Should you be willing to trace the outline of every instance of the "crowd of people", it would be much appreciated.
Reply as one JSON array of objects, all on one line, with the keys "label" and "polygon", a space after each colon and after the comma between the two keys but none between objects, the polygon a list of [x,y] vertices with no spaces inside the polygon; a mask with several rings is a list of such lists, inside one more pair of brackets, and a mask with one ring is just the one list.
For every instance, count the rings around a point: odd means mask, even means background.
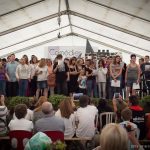
[{"label": "crowd of people", "polygon": [[[150,89],[150,67],[149,56],[144,57],[139,60],[139,64],[136,63],[136,55],[132,54],[130,57],[130,64],[126,65],[126,63],[122,61],[122,57],[118,55],[114,56],[104,57],[101,59],[96,61],[91,59],[86,59],[73,57],[69,59],[64,57],[64,60],[62,54],[58,54],[54,61],[47,59],[43,58],[39,60],[35,55],[32,55],[30,62],[27,55],[24,55],[19,61],[16,57],[15,59],[15,54],[11,54],[11,55],[7,57],[7,61],[5,58],[0,60],[0,94],[9,97],[18,96],[34,96],[38,99],[41,94],[47,97],[54,94],[54,93],[67,95],[71,96],[75,93],[81,93],[86,94],[90,97],[96,97],[103,98],[112,99],[115,93],[119,93],[128,100],[130,93],[135,96],[136,90],[141,88],[144,93],[148,91],[144,89]],[[140,86],[142,82],[142,87]]]},{"label": "crowd of people", "polygon": [[[9,121],[7,119],[10,114],[5,103],[5,97],[1,95],[0,102],[0,118],[4,121],[0,121],[0,136],[8,135],[7,134],[9,131],[20,130],[33,132],[35,134],[39,132],[54,131],[60,131],[64,133],[64,138],[70,138],[77,137],[82,138],[87,137],[91,138],[95,137],[97,129],[99,132],[101,128],[105,128],[101,132],[100,137],[101,147],[106,146],[106,150],[110,148],[108,146],[110,139],[119,139],[114,141],[115,146],[113,150],[117,150],[116,146],[122,144],[118,140],[125,141],[127,143],[126,147],[131,148],[131,146],[136,147],[133,149],[139,149],[140,145],[138,139],[143,140],[146,136],[147,131],[146,129],[145,116],[144,109],[138,105],[138,101],[137,97],[133,95],[129,97],[129,103],[124,102],[120,94],[119,100],[113,97],[113,108],[108,104],[106,100],[101,100],[97,107],[91,103],[91,99],[86,95],[84,95],[79,97],[79,107],[75,106],[71,97],[67,97],[61,101],[58,110],[54,110],[52,104],[48,102],[47,97],[41,96],[34,106],[34,108],[29,106],[28,108],[26,104],[17,104],[14,110],[14,113]],[[105,120],[104,117],[102,120],[96,118],[103,112],[115,112],[116,116],[114,116],[113,122],[119,122],[116,124],[107,125],[114,127],[114,129],[110,128],[106,128],[105,126],[101,127],[99,126],[99,122]],[[124,133],[121,140],[120,137],[121,131]],[[96,150],[100,150],[99,146]]]},{"label": "crowd of people", "polygon": [[[91,59],[86,59],[73,57],[69,59],[65,58],[59,53],[54,61],[43,58],[39,60],[34,54],[29,62],[29,60],[26,54],[20,60],[16,59],[14,54],[12,54],[6,59],[1,59],[0,64],[0,135],[6,135],[8,131],[21,130],[30,131],[34,133],[49,131],[60,131],[64,133],[65,138],[80,137],[78,138],[87,137],[93,138],[95,135],[95,131],[100,130],[99,122],[104,120],[96,117],[105,112],[114,112],[117,116],[113,119],[120,124],[113,124],[109,125],[102,130],[100,141],[101,141],[101,147],[96,149],[109,149],[107,141],[113,137],[111,137],[112,131],[116,139],[120,140],[119,144],[131,143],[136,146],[135,149],[139,149],[140,145],[137,138],[142,139],[146,138],[145,117],[144,109],[138,105],[138,100],[136,96],[136,89],[140,87],[141,79],[144,79],[143,90],[145,86],[149,89],[150,69],[149,56],[145,56],[144,60],[140,58],[140,63],[136,64],[136,55],[133,54],[129,57],[131,58],[129,66],[123,62],[121,56],[117,55],[113,57],[103,58],[97,62]],[[36,100],[35,106],[31,108],[25,104],[20,104],[15,107],[14,114],[11,114],[12,118],[7,122],[7,116],[10,116],[10,113],[5,105],[5,97],[12,97],[17,95],[22,96],[35,96]],[[60,94],[69,96],[62,100],[57,111],[54,111],[52,104],[47,99],[49,95]],[[73,102],[72,97],[74,93],[82,93],[84,95],[79,97],[79,107],[76,107]],[[95,97],[100,99],[98,106],[94,106],[91,102],[90,97]],[[110,106],[105,99],[111,99],[112,101],[113,107]],[[124,96],[128,103],[122,100]],[[117,146],[112,149],[117,150]],[[121,137],[124,139],[117,139]],[[104,133],[106,129],[107,133]]]}]

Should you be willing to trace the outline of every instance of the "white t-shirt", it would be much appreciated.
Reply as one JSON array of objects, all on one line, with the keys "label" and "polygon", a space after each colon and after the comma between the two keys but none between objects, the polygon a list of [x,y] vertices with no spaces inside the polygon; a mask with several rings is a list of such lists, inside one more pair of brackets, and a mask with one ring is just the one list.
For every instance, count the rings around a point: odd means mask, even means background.
[{"label": "white t-shirt", "polygon": [[123,127],[129,125],[131,125],[131,130],[133,130],[137,129],[137,125],[129,121],[124,121],[119,124]]},{"label": "white t-shirt", "polygon": [[78,79],[79,84],[79,88],[84,89],[88,88],[87,87],[86,85],[87,77],[85,76],[79,76]]},{"label": "white t-shirt", "polygon": [[10,130],[10,131],[15,130],[19,130],[32,131],[33,129],[33,125],[32,121],[27,120],[23,118],[21,119],[17,119],[11,120],[8,126]]},{"label": "white t-shirt", "polygon": [[36,71],[38,72],[42,71],[42,73],[38,75],[37,76],[37,81],[46,81],[49,74],[48,73],[48,67],[46,66],[41,68],[38,66],[37,65]]},{"label": "white t-shirt", "polygon": [[[33,111],[29,109],[27,109],[27,113],[25,117],[25,119],[32,121],[33,119]],[[15,115],[15,112],[13,115],[13,119],[17,119]]]},{"label": "white t-shirt", "polygon": [[64,134],[65,138],[72,138],[74,136],[75,132],[75,114],[71,114],[69,119],[65,118],[61,116],[60,110],[58,110],[55,114],[55,116],[62,118],[64,122],[65,126],[65,130]]},{"label": "white t-shirt", "polygon": [[[135,131],[136,136],[137,138],[137,142],[138,140],[138,138],[140,133],[138,133],[138,130],[137,125],[129,121],[124,121],[120,123],[121,126],[126,129],[127,133],[128,132],[126,128],[129,124],[131,127],[131,131]],[[135,146],[131,144],[133,143],[129,140],[128,141],[128,149],[132,149],[130,148]],[[125,126],[126,126],[126,127],[125,128]]]},{"label": "white t-shirt", "polygon": [[21,65],[23,64],[19,64],[16,69],[16,77],[20,79],[29,79],[30,77],[30,68],[27,64]]},{"label": "white t-shirt", "polygon": [[76,116],[76,121],[79,121],[78,126],[76,132],[76,136],[79,137],[93,137],[95,133],[95,125],[94,120],[95,122],[95,116],[97,115],[98,111],[96,107],[92,105],[88,105],[87,107],[83,108],[81,107],[77,109]]},{"label": "white t-shirt", "polygon": [[106,75],[108,70],[106,69],[108,68],[98,68],[97,77],[97,82],[106,82]]}]

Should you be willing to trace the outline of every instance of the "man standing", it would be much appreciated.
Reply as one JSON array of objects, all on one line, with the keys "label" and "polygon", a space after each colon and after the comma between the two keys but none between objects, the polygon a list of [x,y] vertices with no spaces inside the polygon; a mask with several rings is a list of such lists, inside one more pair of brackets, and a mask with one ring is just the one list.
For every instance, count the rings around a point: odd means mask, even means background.
[{"label": "man standing", "polygon": [[44,115],[44,117],[40,119],[35,122],[35,132],[37,132],[42,131],[40,132],[49,131],[59,131],[63,132],[65,131],[65,127],[64,122],[61,118],[58,118],[58,117],[54,115],[53,107],[51,103],[49,102],[44,102],[42,105],[42,111]]},{"label": "man standing", "polygon": [[6,65],[6,71],[8,75],[10,80],[8,82],[7,89],[7,93],[8,91],[7,96],[10,97],[17,96],[18,94],[18,83],[16,77],[16,69],[18,65],[18,62],[15,61],[15,54],[11,54],[10,57],[10,63],[9,61]]}]

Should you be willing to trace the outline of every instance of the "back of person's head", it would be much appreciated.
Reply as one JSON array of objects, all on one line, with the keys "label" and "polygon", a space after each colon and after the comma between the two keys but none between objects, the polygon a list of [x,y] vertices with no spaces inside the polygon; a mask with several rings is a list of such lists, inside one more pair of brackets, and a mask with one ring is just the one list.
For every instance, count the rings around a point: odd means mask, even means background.
[{"label": "back of person's head", "polygon": [[129,98],[129,102],[130,102],[132,106],[135,106],[139,104],[137,96],[133,95],[132,94]]},{"label": "back of person's head", "polygon": [[80,107],[84,107],[83,108],[87,106],[89,104],[90,98],[86,95],[82,95],[84,96],[80,96],[79,101],[79,102]]},{"label": "back of person's head", "polygon": [[27,106],[24,104],[18,104],[15,108],[15,117],[16,115],[17,119],[21,119],[25,117],[27,113]]},{"label": "back of person's head", "polygon": [[122,110],[121,113],[122,119],[125,121],[130,121],[132,118],[132,111],[128,108],[126,108]]},{"label": "back of person's head", "polygon": [[107,103],[106,99],[100,99],[99,102],[98,106],[102,108],[106,106],[107,104]]},{"label": "back of person's head", "polygon": [[103,150],[128,150],[128,136],[126,130],[118,124],[112,123],[111,124],[107,124],[102,130],[100,138],[100,142],[101,148]]},{"label": "back of person's head", "polygon": [[44,102],[42,105],[42,112],[45,114],[52,114],[53,112],[53,107],[51,103],[49,102]]},{"label": "back of person's head", "polygon": [[67,98],[62,101],[61,102],[59,107],[60,107],[61,116],[65,118],[69,119],[70,116],[73,112],[73,108],[71,102],[71,98]]}]

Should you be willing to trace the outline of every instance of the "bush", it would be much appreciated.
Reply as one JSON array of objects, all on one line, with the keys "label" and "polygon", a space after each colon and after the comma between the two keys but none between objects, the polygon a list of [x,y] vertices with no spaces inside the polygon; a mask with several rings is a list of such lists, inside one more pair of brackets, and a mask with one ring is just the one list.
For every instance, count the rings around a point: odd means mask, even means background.
[{"label": "bush", "polygon": [[67,97],[63,95],[59,95],[55,94],[57,95],[53,95],[48,98],[48,101],[52,103],[54,110],[57,110],[59,106],[60,102],[66,98]]},{"label": "bush", "polygon": [[21,104],[26,104],[28,107],[29,102],[29,98],[27,97],[23,97],[17,96],[15,97],[11,97],[13,98],[9,99],[8,106],[8,108],[14,108],[16,105]]},{"label": "bush", "polygon": [[52,143],[52,149],[55,150],[65,150],[66,146],[67,145],[59,140],[57,141]]},{"label": "bush", "polygon": [[150,111],[150,95],[144,97],[140,100],[139,101],[139,105],[143,107],[145,112],[145,113],[149,113]]}]

